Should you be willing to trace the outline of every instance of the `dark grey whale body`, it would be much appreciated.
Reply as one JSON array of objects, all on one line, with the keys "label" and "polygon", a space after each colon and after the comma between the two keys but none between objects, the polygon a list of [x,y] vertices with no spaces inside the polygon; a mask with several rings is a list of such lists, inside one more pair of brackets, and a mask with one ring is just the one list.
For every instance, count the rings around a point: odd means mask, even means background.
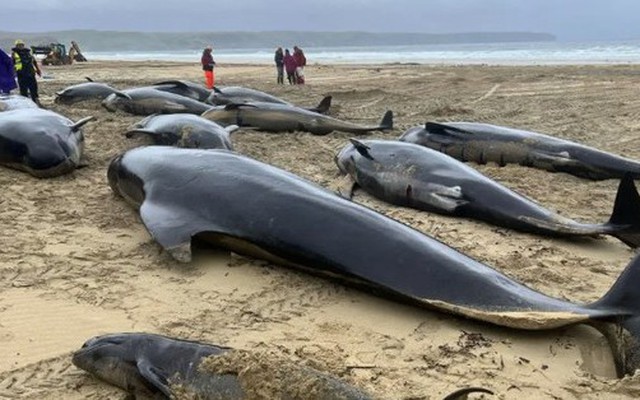
[{"label": "dark grey whale body", "polygon": [[108,178],[111,188],[139,210],[141,219],[153,238],[179,261],[191,260],[191,239],[195,236],[232,251],[303,269],[312,273],[331,277],[406,301],[503,326],[524,329],[550,329],[580,323],[603,323],[598,327],[610,338],[619,374],[632,373],[640,364],[640,292],[636,289],[640,278],[640,258],[635,258],[601,299],[591,304],[577,304],[547,296],[523,285],[440,242],[390,218],[340,197],[295,175],[244,156],[223,150],[198,150],[151,146],[131,150],[115,158],[110,164]]},{"label": "dark grey whale body", "polygon": [[[123,333],[95,337],[86,342],[81,349],[75,352],[72,361],[78,367],[137,396],[162,396],[162,398],[175,398],[173,387],[177,387],[201,400],[245,400],[250,398],[241,378],[235,373],[215,373],[201,369],[201,363],[208,357],[216,357],[235,350],[230,348],[197,342],[171,338],[159,335],[136,333]],[[299,367],[299,371],[304,378],[318,380],[323,389],[322,398],[350,400],[364,400],[371,399],[369,395],[331,376],[307,367]],[[288,392],[297,393],[294,388]],[[279,393],[287,398],[286,393]]]},{"label": "dark grey whale body", "polygon": [[126,137],[131,138],[135,136],[145,135],[151,137],[154,143],[158,145],[167,145],[188,148],[196,148],[211,149],[213,148],[234,150],[228,135],[238,127],[234,125],[224,128],[216,123],[193,114],[168,114],[166,115],[153,115],[145,118],[136,124],[129,130],[125,133]]},{"label": "dark grey whale body", "polygon": [[0,94],[0,112],[21,109],[35,109],[40,107],[29,98],[20,95],[16,95],[8,94],[10,95]]},{"label": "dark grey whale body", "polygon": [[91,100],[102,100],[114,93],[116,93],[120,91],[106,84],[92,81],[90,78],[86,78],[88,82],[78,84],[67,87],[60,91],[56,92],[56,96],[54,100],[55,104],[71,105],[79,102]]},{"label": "dark grey whale body", "polygon": [[361,134],[381,130],[389,130],[393,128],[393,115],[391,111],[387,111],[378,126],[363,126],[341,120],[297,107],[274,103],[253,102],[249,103],[236,103],[213,107],[202,115],[203,117],[224,125],[234,124],[243,127],[251,127],[261,131],[274,132],[287,132],[300,131],[309,132],[315,135],[325,135],[335,131],[347,132]]},{"label": "dark grey whale body", "polygon": [[43,178],[59,176],[70,172],[79,166],[84,146],[84,138],[81,127],[94,117],[87,117],[75,123],[67,118],[49,110],[27,108],[4,112],[0,113],[0,164],[19,170],[25,171],[38,178]]},{"label": "dark grey whale body", "polygon": [[[205,400],[253,400],[257,394],[262,399],[294,399],[325,400],[329,399],[354,400],[373,400],[370,395],[326,373],[282,360],[263,360],[247,352],[199,342],[176,339],[155,334],[137,333],[121,333],[99,336],[88,340],[73,356],[72,361],[74,365],[109,383],[124,389],[136,398],[144,397],[156,399],[176,399],[176,387],[182,398]],[[488,389],[471,387],[459,390],[447,396],[445,400],[466,400],[466,394],[477,392],[493,394]],[[249,376],[257,374],[268,382],[255,382],[242,378],[247,371]],[[206,361],[220,361],[223,367],[214,369],[206,365]],[[240,353],[239,357],[234,358],[232,353]],[[219,358],[230,356],[223,362]]]},{"label": "dark grey whale body", "polygon": [[561,216],[492,180],[476,170],[453,158],[432,149],[407,142],[375,140],[352,140],[351,144],[345,146],[335,159],[340,171],[350,174],[356,184],[372,195],[390,203],[445,214],[482,220],[493,224],[531,233],[556,236],[593,236],[599,234],[608,234],[616,237],[634,248],[640,246],[640,198],[630,175],[626,175],[621,182],[611,218],[605,224],[583,224]]},{"label": "dark grey whale body", "polygon": [[[295,105],[289,102],[265,92],[249,88],[236,86],[229,86],[224,88],[214,87],[214,88],[205,102],[215,105],[221,105],[245,103],[258,102],[280,104],[295,107]],[[331,106],[332,96],[325,96],[317,107],[309,108],[303,108],[309,111],[317,112],[323,114],[327,112]]]},{"label": "dark grey whale body", "polygon": [[209,97],[211,95],[212,91],[201,85],[189,81],[181,80],[169,80],[155,83],[150,87],[157,90],[164,91],[180,95],[186,97],[188,97],[201,102],[205,102]]},{"label": "dark grey whale body", "polygon": [[200,115],[209,109],[211,106],[188,97],[169,92],[158,90],[152,87],[142,87],[138,88],[129,89],[114,93],[105,98],[102,103],[103,107],[112,112],[119,110],[136,115],[166,114],[177,113],[188,113]]},{"label": "dark grey whale body", "polygon": [[591,180],[620,179],[629,172],[635,180],[640,178],[640,162],[609,153],[570,141],[538,133],[482,123],[462,122],[432,123],[428,121],[425,125],[408,129],[399,140],[426,146],[445,153],[461,161],[472,161],[480,164],[495,162],[502,166],[512,163],[554,172],[563,172]]}]

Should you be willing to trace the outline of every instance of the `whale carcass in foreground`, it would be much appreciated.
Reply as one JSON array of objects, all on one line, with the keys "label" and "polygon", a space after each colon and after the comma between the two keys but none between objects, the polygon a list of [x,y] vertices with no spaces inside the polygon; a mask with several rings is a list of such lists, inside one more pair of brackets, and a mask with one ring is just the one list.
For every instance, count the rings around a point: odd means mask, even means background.
[{"label": "whale carcass in foreground", "polygon": [[[141,333],[123,333],[95,337],[86,342],[83,347],[74,353],[72,360],[76,366],[107,382],[117,386],[136,396],[147,396],[144,398],[176,398],[176,393],[181,393],[183,398],[196,398],[202,400],[239,400],[263,398],[280,399],[294,398],[361,400],[372,399],[368,394],[328,374],[284,360],[264,360],[249,352],[198,342],[176,339],[158,335]],[[485,389],[468,388],[466,392],[475,391],[489,392]],[[247,378],[259,374],[265,381]]]},{"label": "whale carcass in foreground", "polygon": [[440,242],[386,216],[342,198],[293,174],[241,155],[222,150],[201,150],[151,146],[131,150],[113,159],[108,170],[108,180],[113,190],[139,209],[140,217],[153,238],[176,259],[187,263],[191,258],[191,241],[194,236],[235,252],[306,270],[315,274],[324,275],[425,306],[508,327],[526,329],[550,329],[580,323],[595,323],[610,338],[619,374],[633,373],[640,363],[640,292],[636,289],[640,278],[640,259],[636,258],[627,267],[607,294],[592,304],[577,304],[547,296],[525,286]]},{"label": "whale carcass in foreground", "polygon": [[234,124],[243,127],[249,127],[268,132],[285,132],[302,131],[309,132],[315,135],[325,135],[335,131],[363,134],[373,131],[381,131],[393,129],[393,111],[387,111],[378,126],[363,126],[324,115],[297,107],[275,103],[253,102],[251,103],[235,103],[214,107],[202,114],[203,117],[224,125]]},{"label": "whale carcass in foreground", "polygon": [[84,144],[84,138],[81,128],[84,124],[93,119],[93,117],[87,117],[75,123],[67,118],[48,110],[27,108],[4,112],[0,113],[0,164],[19,170],[25,171],[36,177],[43,178],[59,176],[70,172],[79,166]]},{"label": "whale carcass in foreground", "polygon": [[583,224],[561,216],[492,180],[476,170],[453,158],[432,149],[406,142],[377,140],[358,140],[352,139],[352,143],[344,147],[335,160],[341,172],[350,175],[357,185],[367,192],[389,203],[445,214],[483,220],[490,223],[526,232],[556,236],[590,236],[604,234],[615,236],[632,247],[640,247],[640,198],[631,176],[626,175],[620,183],[612,215],[609,221],[603,224]]},{"label": "whale carcass in foreground", "polygon": [[[260,102],[281,104],[291,106],[295,105],[268,93],[249,88],[236,86],[229,86],[224,88],[214,87],[206,102],[210,104],[217,105],[237,104],[241,103]],[[327,112],[331,106],[332,96],[325,96],[317,107],[309,108],[304,109],[323,114]]]},{"label": "whale carcass in foreground", "polygon": [[142,135],[150,137],[155,144],[160,145],[167,145],[188,148],[213,148],[233,150],[229,134],[238,128],[234,125],[223,127],[214,122],[193,114],[169,114],[165,115],[153,115],[145,118],[134,125],[124,135],[129,138]]},{"label": "whale carcass in foreground", "polygon": [[481,123],[463,122],[454,122],[440,123],[428,122],[424,125],[408,129],[399,140],[426,146],[445,153],[461,161],[472,161],[480,164],[495,162],[502,166],[509,164],[517,164],[554,172],[563,172],[591,180],[620,179],[629,172],[635,180],[640,178],[640,162],[606,152],[573,142],[542,134],[528,131]]},{"label": "whale carcass in foreground", "polygon": [[4,111],[8,111],[20,109],[35,109],[40,107],[29,98],[19,95],[10,95],[0,94],[0,112]]}]

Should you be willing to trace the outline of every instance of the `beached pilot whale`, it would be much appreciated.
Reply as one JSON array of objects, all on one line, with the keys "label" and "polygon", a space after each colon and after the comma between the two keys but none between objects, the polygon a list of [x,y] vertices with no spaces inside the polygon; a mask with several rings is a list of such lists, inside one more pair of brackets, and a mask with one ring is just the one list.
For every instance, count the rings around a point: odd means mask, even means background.
[{"label": "beached pilot whale", "polygon": [[[299,398],[302,393],[304,398],[358,400],[372,399],[368,394],[330,375],[311,368],[289,363],[283,369],[280,360],[273,360],[272,368],[261,374],[268,382],[254,382],[244,378],[258,372],[259,368],[270,364],[269,360],[252,359],[252,353],[199,342],[175,339],[160,335],[140,333],[124,333],[99,336],[91,339],[73,354],[72,362],[76,366],[109,383],[124,389],[138,398],[142,396],[157,399],[176,399],[176,389],[190,398],[205,400],[244,400],[255,399],[256,390],[261,390],[262,398],[268,393],[272,399]],[[484,389],[466,390],[477,391],[489,392]],[[287,374],[278,373],[282,369]],[[214,363],[221,364],[217,368]],[[307,389],[307,393],[300,392]]]},{"label": "beached pilot whale", "polygon": [[0,112],[5,111],[9,111],[19,109],[35,109],[40,107],[36,103],[29,98],[25,97],[21,95],[0,94]]},{"label": "beached pilot whale", "polygon": [[591,180],[620,179],[629,172],[635,180],[640,178],[640,162],[606,152],[573,142],[542,134],[528,131],[481,123],[463,122],[454,122],[440,123],[428,122],[423,126],[410,128],[400,137],[400,141],[405,141],[432,148],[447,154],[461,161],[472,161],[481,164],[493,161],[501,166],[508,164],[517,164],[554,172],[563,172]]},{"label": "beached pilot whale", "polygon": [[174,146],[188,148],[196,148],[209,149],[213,148],[233,150],[229,135],[231,132],[235,131],[238,127],[234,125],[223,127],[214,122],[192,114],[168,114],[166,115],[153,115],[145,118],[132,126],[125,134],[126,137],[131,138],[137,136],[147,136],[151,138],[154,144]]},{"label": "beached pilot whale", "polygon": [[88,100],[102,100],[114,93],[119,92],[120,91],[104,83],[94,82],[90,77],[85,77],[89,81],[67,87],[60,91],[56,92],[56,96],[54,100],[55,104],[60,104],[69,105]]},{"label": "beached pilot whale", "polygon": [[171,147],[150,146],[130,150],[112,160],[108,170],[108,180],[112,189],[139,210],[140,217],[153,238],[178,261],[188,262],[191,258],[191,240],[195,237],[234,252],[305,270],[311,273],[330,277],[416,304],[511,328],[542,330],[582,323],[594,324],[610,339],[619,375],[632,373],[640,364],[640,258],[636,257],[602,298],[590,304],[576,304],[544,295],[428,236],[390,218],[341,197],[293,174],[242,155],[223,150],[180,149]]},{"label": "beached pilot whale", "polygon": [[341,120],[297,107],[275,103],[253,102],[250,103],[235,103],[214,107],[202,114],[203,117],[224,125],[234,124],[243,127],[248,127],[267,132],[289,132],[300,131],[309,132],[315,135],[325,135],[335,131],[363,134],[373,131],[381,131],[393,129],[393,111],[387,111],[378,126],[363,126]]},{"label": "beached pilot whale", "polygon": [[70,172],[79,166],[84,144],[84,138],[81,127],[94,117],[89,117],[82,119],[75,123],[67,118],[48,110],[27,108],[4,112],[0,113],[0,164],[12,168],[25,171],[38,178],[43,178],[59,176]]},{"label": "beached pilot whale", "polygon": [[453,158],[432,149],[406,142],[377,140],[353,140],[340,151],[335,160],[341,172],[350,175],[356,185],[372,195],[390,203],[443,214],[482,220],[492,224],[526,232],[555,236],[594,236],[600,234],[612,235],[634,248],[640,246],[640,196],[630,175],[625,175],[620,184],[610,221],[603,224],[584,224],[561,216],[492,180],[473,168]]},{"label": "beached pilot whale", "polygon": [[182,80],[169,80],[155,83],[151,87],[155,89],[172,93],[191,98],[200,102],[204,102],[208,99],[212,92],[213,91],[199,84],[190,81]]},{"label": "beached pilot whale", "polygon": [[[221,87],[214,87],[208,98],[204,102],[215,105],[224,105],[236,103],[261,102],[281,104],[291,106],[296,106],[291,103],[265,92],[249,88],[236,86]],[[325,96],[317,107],[309,108],[304,108],[310,111],[323,114],[327,113],[331,105],[332,96]]]},{"label": "beached pilot whale", "polygon": [[188,97],[169,92],[158,90],[152,87],[143,87],[139,88],[128,89],[111,94],[102,101],[102,106],[112,112],[119,110],[136,115],[166,114],[177,113],[188,113],[200,115],[209,109],[211,106]]}]

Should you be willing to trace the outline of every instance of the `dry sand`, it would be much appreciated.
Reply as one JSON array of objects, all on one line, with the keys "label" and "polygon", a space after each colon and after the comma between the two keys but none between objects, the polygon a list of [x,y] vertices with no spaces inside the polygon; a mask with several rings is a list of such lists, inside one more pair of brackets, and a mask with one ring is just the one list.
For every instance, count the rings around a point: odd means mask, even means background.
[{"label": "dry sand", "polygon": [[[82,81],[85,75],[124,88],[172,78],[202,80],[198,64],[97,62],[44,69],[53,79],[41,81],[42,103],[75,120],[93,114],[99,121],[85,126],[87,167],[55,179],[39,180],[21,172],[0,168],[0,399],[123,399],[125,393],[97,381],[71,365],[69,354],[92,335],[123,331],[147,331],[241,348],[275,351],[325,371],[329,371],[384,399],[436,399],[458,388],[471,385],[492,388],[502,399],[628,399],[640,396],[640,377],[615,380],[609,347],[598,333],[584,326],[541,332],[528,332],[499,328],[371,296],[358,290],[264,262],[202,250],[191,265],[177,264],[151,240],[134,209],[112,193],[106,182],[105,170],[111,157],[142,142],[124,139],[121,133],[139,117],[109,113],[94,104],[59,106],[53,104],[54,91]],[[300,105],[314,105],[327,93],[334,97],[333,116],[363,123],[376,123],[388,108],[395,112],[396,130],[374,137],[397,138],[405,129],[429,120],[459,120],[482,121],[545,132],[631,157],[640,158],[640,66],[565,66],[559,67],[425,66],[409,65],[341,66],[310,65],[307,69],[308,84],[302,87],[275,86],[275,67],[221,64],[216,72],[220,85],[245,85],[273,93]],[[635,253],[613,238],[575,241],[542,238],[466,220],[444,217],[384,204],[361,192],[353,199],[410,225],[544,293],[577,302],[591,302],[604,294]],[[583,221],[604,222],[611,212],[617,181],[596,182],[514,166],[478,166],[483,173],[566,216]],[[329,188],[339,184],[332,156],[348,141],[347,133],[316,137],[306,133],[280,134],[240,131],[232,136],[236,150],[293,172]]]}]

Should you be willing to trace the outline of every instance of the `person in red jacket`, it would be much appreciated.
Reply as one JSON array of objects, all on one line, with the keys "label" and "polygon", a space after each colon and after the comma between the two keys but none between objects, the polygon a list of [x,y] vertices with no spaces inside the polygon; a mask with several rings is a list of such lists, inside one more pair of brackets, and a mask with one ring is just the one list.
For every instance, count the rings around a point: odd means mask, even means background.
[{"label": "person in red jacket", "polygon": [[305,81],[304,76],[304,68],[306,65],[307,60],[302,49],[295,45],[293,49],[294,51],[293,56],[295,59],[297,64],[296,73],[296,80],[297,84],[304,84]]},{"label": "person in red jacket", "polygon": [[287,74],[287,78],[290,84],[296,84],[296,74],[297,64],[295,59],[293,55],[291,55],[289,49],[286,49],[283,60],[285,68]]},{"label": "person in red jacket", "polygon": [[204,50],[201,59],[202,68],[205,76],[206,86],[208,89],[212,89],[215,83],[215,77],[214,72],[215,62],[212,55],[212,50],[213,50],[212,46],[207,46]]}]

